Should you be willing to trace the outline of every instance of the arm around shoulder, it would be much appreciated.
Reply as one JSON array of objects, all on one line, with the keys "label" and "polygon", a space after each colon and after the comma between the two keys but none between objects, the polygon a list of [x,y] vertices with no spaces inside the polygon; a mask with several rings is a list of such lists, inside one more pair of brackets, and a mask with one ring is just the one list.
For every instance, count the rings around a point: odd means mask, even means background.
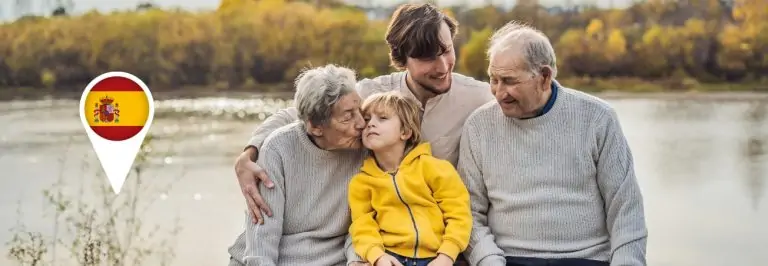
[{"label": "arm around shoulder", "polygon": [[646,265],[646,244],[647,232],[644,213],[643,198],[635,174],[632,153],[622,130],[616,114],[613,110],[609,110],[597,119],[596,135],[597,143],[596,151],[597,159],[597,180],[601,195],[605,202],[606,223],[609,231],[612,254],[611,266],[633,266]]},{"label": "arm around shoulder", "polygon": [[366,260],[370,263],[374,263],[379,257],[385,254],[383,240],[380,233],[380,227],[375,219],[375,211],[371,203],[372,195],[371,187],[361,180],[364,177],[359,175],[352,178],[349,185],[348,192],[348,198],[352,221],[349,231],[353,248],[358,255]]}]

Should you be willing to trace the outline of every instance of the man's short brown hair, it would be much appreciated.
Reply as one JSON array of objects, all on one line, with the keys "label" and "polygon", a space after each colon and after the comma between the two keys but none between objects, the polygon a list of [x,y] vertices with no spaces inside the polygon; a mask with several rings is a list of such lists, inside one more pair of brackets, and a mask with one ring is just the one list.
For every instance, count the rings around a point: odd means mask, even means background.
[{"label": "man's short brown hair", "polygon": [[434,6],[430,4],[404,4],[397,8],[393,14],[385,38],[390,50],[390,59],[392,66],[400,70],[404,69],[408,57],[414,58],[425,59],[433,58],[444,53],[448,48],[440,41],[439,34],[442,23],[446,23],[451,33],[451,37],[454,38],[458,30],[458,22],[444,14]]},{"label": "man's short brown hair", "polygon": [[411,136],[406,142],[406,147],[411,148],[417,145],[421,142],[421,110],[417,101],[411,98],[406,97],[401,93],[397,91],[390,91],[388,92],[382,92],[373,94],[366,98],[362,105],[362,112],[364,116],[368,116],[372,114],[383,115],[395,115],[399,117],[402,127],[403,132],[411,132]]}]

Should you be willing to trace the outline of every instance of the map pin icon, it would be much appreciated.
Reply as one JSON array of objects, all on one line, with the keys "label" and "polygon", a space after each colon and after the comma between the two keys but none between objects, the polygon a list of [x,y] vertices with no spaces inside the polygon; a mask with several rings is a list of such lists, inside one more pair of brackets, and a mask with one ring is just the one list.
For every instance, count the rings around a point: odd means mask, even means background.
[{"label": "map pin icon", "polygon": [[154,103],[152,95],[147,86],[140,79],[133,75],[125,72],[108,72],[97,77],[88,84],[81,97],[80,104],[80,116],[86,132],[103,169],[115,194],[119,193],[129,173],[143,141],[152,124],[154,113]]}]

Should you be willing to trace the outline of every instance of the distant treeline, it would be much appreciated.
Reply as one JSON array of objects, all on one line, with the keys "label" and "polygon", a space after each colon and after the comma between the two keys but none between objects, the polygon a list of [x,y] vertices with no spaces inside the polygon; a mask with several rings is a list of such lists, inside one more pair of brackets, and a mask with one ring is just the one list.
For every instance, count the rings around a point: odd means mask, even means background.
[{"label": "distant treeline", "polygon": [[[153,8],[107,14],[93,12],[78,16],[27,17],[0,26],[0,87],[10,88],[23,87],[51,88],[57,90],[79,90],[93,78],[106,71],[126,71],[137,75],[155,89],[169,89],[187,86],[205,86],[223,90],[255,87],[261,84],[288,84],[302,67],[330,63],[342,64],[357,69],[361,76],[368,77],[390,72],[387,47],[384,41],[387,19],[370,20],[364,10],[330,1],[240,0],[223,0],[219,9],[211,12],[170,11]],[[561,77],[600,79],[627,78],[654,81],[676,80],[709,83],[766,82],[768,75],[768,0],[732,0],[645,1],[626,9],[564,8],[543,8],[534,1],[526,0],[507,12],[491,6],[468,10],[447,7],[447,12],[461,23],[457,39],[458,71],[485,80],[487,63],[485,56],[486,42],[492,31],[512,19],[528,22],[546,33],[555,45]]]}]

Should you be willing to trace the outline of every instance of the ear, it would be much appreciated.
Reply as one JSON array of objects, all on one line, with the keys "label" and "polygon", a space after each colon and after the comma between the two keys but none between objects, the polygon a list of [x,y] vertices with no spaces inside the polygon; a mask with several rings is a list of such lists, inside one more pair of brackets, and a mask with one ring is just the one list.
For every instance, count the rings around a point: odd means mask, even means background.
[{"label": "ear", "polygon": [[314,124],[306,120],[307,127],[309,132],[312,136],[319,137],[323,136],[323,130],[321,127],[313,125]]},{"label": "ear", "polygon": [[411,137],[413,132],[411,130],[407,129],[403,129],[402,131],[401,129],[401,140],[406,141],[404,140],[408,140]]},{"label": "ear", "polygon": [[553,75],[553,69],[549,66],[542,66],[540,72],[543,78],[543,82],[546,83],[546,82],[551,80]]}]

